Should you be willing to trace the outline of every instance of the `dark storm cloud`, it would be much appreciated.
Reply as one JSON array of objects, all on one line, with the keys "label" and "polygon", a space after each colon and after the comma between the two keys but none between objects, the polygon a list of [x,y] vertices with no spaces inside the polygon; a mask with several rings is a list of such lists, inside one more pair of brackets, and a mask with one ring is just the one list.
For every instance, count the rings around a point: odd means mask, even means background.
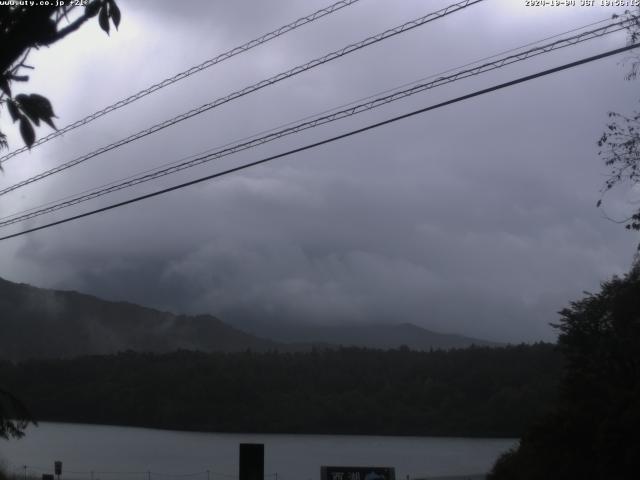
[{"label": "dark storm cloud", "polygon": [[[635,85],[623,82],[623,69],[611,60],[457,105],[211,183],[3,245],[6,277],[45,286],[69,288],[179,312],[208,312],[239,323],[287,321],[330,322],[413,322],[433,329],[509,341],[550,339],[556,311],[612,274],[628,268],[636,238],[601,217],[594,207],[603,178],[595,144],[610,109],[624,110],[635,98]],[[13,196],[3,213],[20,204],[45,200],[136,172],[453,66],[608,16],[608,11],[528,13],[509,2],[488,2],[478,7],[265,90],[112,153],[61,178]],[[130,8],[131,25],[105,41],[99,31],[89,34],[102,55],[102,64],[71,67],[76,79],[97,82],[95,104],[103,105],[167,75],[322,6],[324,2],[208,2],[183,8],[184,2],[133,2]],[[361,4],[185,82],[96,123],[96,128],[71,133],[37,151],[7,174],[6,182],[30,170],[52,165],[338,47],[447,4],[443,2],[388,3],[364,0]],[[274,153],[526,73],[623,43],[623,35],[614,42],[587,45],[487,76],[446,87],[369,114],[252,151],[221,163],[226,166]],[[90,108],[69,90],[56,109],[70,115]],[[205,166],[184,179],[212,171]],[[53,90],[63,96],[66,88],[54,85]]]}]

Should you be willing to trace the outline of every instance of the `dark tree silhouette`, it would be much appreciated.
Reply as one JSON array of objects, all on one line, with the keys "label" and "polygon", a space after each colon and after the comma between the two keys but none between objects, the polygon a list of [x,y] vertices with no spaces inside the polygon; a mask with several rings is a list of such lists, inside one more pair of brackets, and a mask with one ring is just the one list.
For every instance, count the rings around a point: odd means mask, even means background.
[{"label": "dark tree silhouette", "polygon": [[[97,16],[100,27],[108,34],[110,29],[110,20],[118,28],[121,16],[120,11],[114,0],[92,0],[80,9],[80,2],[68,2],[64,5],[55,5],[62,2],[47,2],[51,5],[36,5],[20,4],[0,6],[0,111],[6,109],[13,122],[17,124],[23,140],[29,148],[34,143],[36,136],[34,126],[39,127],[41,121],[55,129],[53,121],[55,115],[50,101],[44,96],[34,93],[13,95],[12,86],[15,82],[27,82],[30,78],[24,72],[34,68],[26,63],[31,49],[37,49],[51,45],[77,30],[91,18]],[[6,390],[0,389],[0,438],[20,437],[31,420],[29,413],[20,400]],[[8,148],[7,136],[0,129],[0,150]]]},{"label": "dark tree silhouette", "polygon": [[[519,446],[501,457],[495,464],[489,480],[568,479],[626,479],[637,478],[640,467],[640,325],[640,256],[636,255],[631,271],[623,278],[616,277],[603,284],[600,293],[590,294],[561,311],[559,346],[565,358],[565,370],[557,404],[553,412],[538,421],[522,438]],[[601,207],[605,193],[619,185],[637,186],[640,182],[640,112],[626,115],[610,111],[610,121],[598,142],[600,155],[611,170],[596,206]],[[640,41],[640,8],[634,14],[634,24],[628,29],[630,44]],[[640,56],[631,57],[631,67],[625,79],[632,80],[640,76]],[[640,230],[640,208],[623,222],[629,230]]]},{"label": "dark tree silhouette", "polygon": [[8,439],[12,437],[17,438],[23,436],[25,428],[31,423],[35,423],[30,414],[21,401],[8,391],[0,389],[0,438]]},{"label": "dark tree silhouette", "polygon": [[561,311],[559,346],[564,354],[566,365],[560,392],[560,399],[555,411],[532,428],[522,438],[519,448],[503,456],[496,464],[490,479],[495,480],[563,479],[574,478],[605,480],[635,478],[640,470],[640,386],[640,261],[624,278],[615,277],[604,285],[598,294],[590,294]]}]

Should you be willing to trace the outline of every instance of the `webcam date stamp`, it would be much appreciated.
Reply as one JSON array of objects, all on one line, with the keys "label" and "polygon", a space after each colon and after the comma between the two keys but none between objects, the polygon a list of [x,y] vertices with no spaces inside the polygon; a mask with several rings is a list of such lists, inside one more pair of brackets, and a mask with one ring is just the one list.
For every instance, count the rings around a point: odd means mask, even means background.
[{"label": "webcam date stamp", "polygon": [[0,6],[11,6],[16,7],[20,6],[25,7],[36,7],[53,6],[57,7],[74,6],[87,6],[90,2],[90,0],[0,0]]},{"label": "webcam date stamp", "polygon": [[640,0],[524,0],[524,6],[527,7],[626,7],[624,8],[640,7]]}]

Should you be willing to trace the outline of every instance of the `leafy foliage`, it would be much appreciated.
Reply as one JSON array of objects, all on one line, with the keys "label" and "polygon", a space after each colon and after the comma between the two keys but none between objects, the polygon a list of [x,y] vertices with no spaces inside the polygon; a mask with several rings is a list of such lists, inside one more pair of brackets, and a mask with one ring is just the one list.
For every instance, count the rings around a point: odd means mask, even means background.
[{"label": "leafy foliage", "polygon": [[388,351],[351,348],[300,353],[202,353],[183,351],[165,354],[120,353],[116,355],[83,357],[61,360],[34,360],[16,364],[0,362],[0,377],[24,399],[39,419],[45,420],[128,425],[192,430],[261,432],[391,434],[479,436],[519,436],[532,420],[544,414],[552,403],[561,367],[559,354],[551,344],[499,348],[477,347],[448,351],[418,352],[403,348]]},{"label": "leafy foliage", "polygon": [[12,437],[19,438],[24,435],[24,430],[30,422],[32,422],[30,413],[19,399],[9,392],[4,390],[0,389],[0,438],[8,439]]},{"label": "leafy foliage", "polygon": [[[598,142],[598,146],[602,148],[600,154],[607,166],[611,168],[609,176],[604,185],[603,193],[611,189],[618,184],[627,183],[633,185],[640,183],[640,113],[636,112],[630,117],[611,111],[608,116],[611,120]],[[626,229],[640,230],[640,209],[626,220]],[[603,200],[599,200],[597,206],[601,206]]]},{"label": "leafy foliage", "polygon": [[[597,143],[601,149],[599,153],[606,166],[610,168],[610,172],[601,192],[603,196],[615,186],[623,184],[634,186],[640,184],[640,113],[636,111],[630,116],[615,112],[609,112],[609,122]],[[632,14],[627,10],[624,14],[634,21],[628,28],[628,43],[634,44],[640,41],[640,7]],[[640,230],[640,208],[628,218],[622,221],[628,230]],[[629,80],[635,80],[640,72],[640,57],[631,58],[631,67],[625,78]],[[603,197],[597,203],[597,207],[602,207]]]},{"label": "leafy foliage", "polygon": [[559,402],[553,413],[537,424],[522,438],[519,448],[501,458],[494,467],[493,480],[509,479],[522,480],[543,478],[552,480],[557,478],[614,479],[635,478],[640,470],[640,356],[640,264],[637,264],[625,278],[615,278],[603,285],[600,293],[588,295],[561,312],[559,345],[567,363],[561,386]]},{"label": "leafy foliage", "polygon": [[[84,6],[83,12],[75,16],[75,20],[68,20],[73,12],[78,12],[80,7],[73,2],[69,2],[65,5],[56,6],[54,1],[46,5],[31,6],[25,2],[0,6],[0,65],[0,106],[5,105],[14,123],[18,123],[20,133],[25,144],[30,147],[34,144],[36,137],[35,128],[43,121],[55,130],[53,109],[49,100],[38,94],[19,94],[14,97],[11,86],[13,82],[25,82],[29,80],[28,75],[19,74],[22,70],[34,68],[25,63],[31,49],[51,45],[75,31],[89,19],[98,15],[100,27],[109,35],[111,21],[117,29],[121,20],[121,13],[114,0],[94,0]],[[8,147],[5,134],[0,131],[0,150]]]}]

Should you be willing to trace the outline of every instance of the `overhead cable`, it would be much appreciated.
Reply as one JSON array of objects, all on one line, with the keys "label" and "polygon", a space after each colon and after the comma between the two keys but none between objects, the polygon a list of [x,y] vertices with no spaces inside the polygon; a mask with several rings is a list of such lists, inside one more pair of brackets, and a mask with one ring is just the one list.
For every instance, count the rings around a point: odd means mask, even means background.
[{"label": "overhead cable", "polygon": [[[124,99],[118,101],[106,107],[55,131],[37,140],[31,147],[32,149],[57,137],[72,130],[76,129],[159,90],[231,58],[277,38],[302,26],[356,3],[361,0],[341,0],[327,7],[321,9],[309,15],[300,18],[288,24],[225,52],[152,85]],[[0,164],[17,155],[30,149],[25,146],[8,153],[0,158]]]},{"label": "overhead cable", "polygon": [[0,227],[3,227],[76,205],[112,193],[190,168],[300,132],[312,128],[346,118],[437,87],[494,70],[544,54],[622,30],[631,22],[636,22],[634,17],[546,44],[489,62],[423,83],[351,106],[347,108],[281,129],[259,137],[229,145],[219,150],[192,158],[188,160],[132,177],[120,182],[113,182],[105,186],[67,198],[62,201],[49,203],[44,206],[0,218]]},{"label": "overhead cable", "polygon": [[596,25],[611,22],[611,16],[607,18],[578,27],[532,42],[505,50],[462,65],[455,67],[391,88],[387,89],[317,113],[261,131],[234,141],[169,162],[160,165],[96,187],[87,189],[76,193],[10,214],[0,217],[0,221],[12,217],[36,210],[87,193],[96,191],[136,177],[157,171],[166,167],[180,163],[237,143],[247,141],[295,124],[349,107],[380,96],[435,78],[496,58],[535,45],[572,33],[580,31]]},{"label": "overhead cable", "polygon": [[464,0],[401,25],[347,46],[299,66],[266,79],[191,110],[122,139],[22,181],[0,190],[0,196],[75,166],[99,155],[159,131],[241,97],[334,60],[371,45],[439,19],[485,0]]},{"label": "overhead cable", "polygon": [[335,136],[278,154],[209,175],[120,202],[22,231],[0,237],[0,241],[17,237],[101,213],[127,205],[135,203],[227,175],[239,171],[311,149],[346,138],[408,118],[492,92],[582,65],[639,47],[639,42],[628,45],[556,67],[525,76],[464,95],[379,122]]}]

